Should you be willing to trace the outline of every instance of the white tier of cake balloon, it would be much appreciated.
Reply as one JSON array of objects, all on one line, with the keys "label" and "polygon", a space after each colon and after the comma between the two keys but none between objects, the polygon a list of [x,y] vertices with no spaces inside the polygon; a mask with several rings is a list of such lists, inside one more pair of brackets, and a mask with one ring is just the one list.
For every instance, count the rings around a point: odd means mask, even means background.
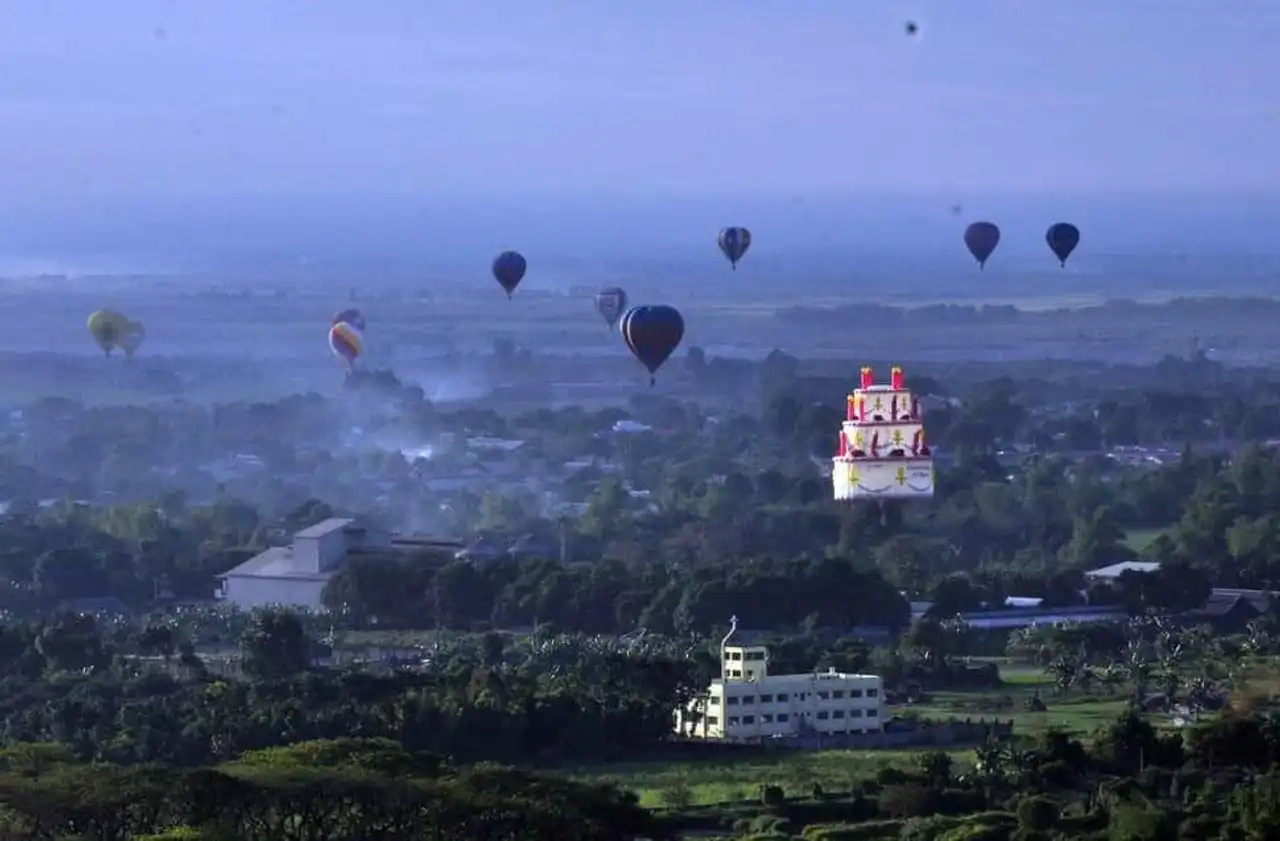
[{"label": "white tier of cake balloon", "polygon": [[928,498],[934,494],[935,478],[931,449],[926,441],[919,401],[906,386],[903,368],[894,366],[889,384],[875,384],[872,368],[864,367],[861,372],[860,387],[848,395],[846,419],[839,433],[837,452],[833,460],[832,478],[834,498],[840,501]]}]

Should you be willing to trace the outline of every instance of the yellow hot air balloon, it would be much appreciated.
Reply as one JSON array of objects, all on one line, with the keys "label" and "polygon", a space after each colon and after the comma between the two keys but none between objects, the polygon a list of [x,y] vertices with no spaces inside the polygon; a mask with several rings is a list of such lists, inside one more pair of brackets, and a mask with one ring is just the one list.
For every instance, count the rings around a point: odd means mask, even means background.
[{"label": "yellow hot air balloon", "polygon": [[146,331],[144,326],[141,322],[127,319],[127,323],[117,343],[119,347],[123,350],[127,357],[131,358],[143,343],[146,337]]},{"label": "yellow hot air balloon", "polygon": [[97,310],[88,317],[87,326],[90,335],[108,357],[112,350],[120,346],[120,342],[130,322],[126,317],[116,311],[108,309]]}]

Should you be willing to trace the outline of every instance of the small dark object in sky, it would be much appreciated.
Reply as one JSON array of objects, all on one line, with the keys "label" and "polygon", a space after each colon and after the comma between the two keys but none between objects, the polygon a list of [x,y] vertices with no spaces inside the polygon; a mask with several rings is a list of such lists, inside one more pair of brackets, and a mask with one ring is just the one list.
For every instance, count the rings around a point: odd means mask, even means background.
[{"label": "small dark object in sky", "polygon": [[905,25],[905,31],[907,35],[912,36],[917,35],[919,27],[915,21],[908,21]]}]

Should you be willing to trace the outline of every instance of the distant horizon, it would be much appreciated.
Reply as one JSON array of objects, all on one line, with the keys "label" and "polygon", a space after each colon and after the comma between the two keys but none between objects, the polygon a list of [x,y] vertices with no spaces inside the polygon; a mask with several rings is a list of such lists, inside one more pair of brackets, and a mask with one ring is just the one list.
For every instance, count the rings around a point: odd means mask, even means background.
[{"label": "distant horizon", "polygon": [[546,195],[526,197],[368,197],[359,201],[338,199],[234,198],[187,201],[99,199],[59,208],[28,208],[22,213],[0,211],[0,274],[16,264],[64,265],[70,273],[96,273],[86,262],[110,264],[111,271],[174,270],[262,260],[266,265],[371,261],[370,267],[415,261],[442,266],[478,266],[506,247],[524,251],[531,261],[531,280],[550,265],[592,263],[604,274],[626,274],[635,267],[670,264],[719,270],[725,267],[713,244],[718,229],[736,223],[752,229],[756,239],[738,274],[743,282],[799,262],[835,267],[854,262],[954,265],[960,271],[971,267],[960,240],[967,222],[986,218],[1000,225],[1004,235],[988,270],[1040,265],[1045,256],[1043,230],[1054,221],[1074,221],[1084,234],[1072,265],[1083,272],[1116,259],[1176,257],[1256,258],[1280,255],[1280,244],[1272,234],[1280,225],[1280,197],[1194,196],[1156,198],[1122,195],[1065,200],[1055,197],[972,197],[966,201],[938,193],[926,196],[839,196],[778,198],[765,196],[654,197]]}]

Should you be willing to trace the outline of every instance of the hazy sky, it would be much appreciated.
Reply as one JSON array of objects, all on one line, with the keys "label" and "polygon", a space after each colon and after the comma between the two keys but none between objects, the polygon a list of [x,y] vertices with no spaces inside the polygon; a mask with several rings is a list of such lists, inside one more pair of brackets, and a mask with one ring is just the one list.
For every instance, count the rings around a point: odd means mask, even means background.
[{"label": "hazy sky", "polygon": [[[1186,191],[1280,193],[1280,2],[1265,0],[943,0],[904,3],[863,0],[543,0],[270,0],[54,2],[7,0],[0,11],[0,199],[5,206],[74,196],[123,197],[580,193],[591,194],[751,193],[804,196],[828,193],[1084,193]],[[919,21],[919,37],[904,35],[906,20]]]}]

